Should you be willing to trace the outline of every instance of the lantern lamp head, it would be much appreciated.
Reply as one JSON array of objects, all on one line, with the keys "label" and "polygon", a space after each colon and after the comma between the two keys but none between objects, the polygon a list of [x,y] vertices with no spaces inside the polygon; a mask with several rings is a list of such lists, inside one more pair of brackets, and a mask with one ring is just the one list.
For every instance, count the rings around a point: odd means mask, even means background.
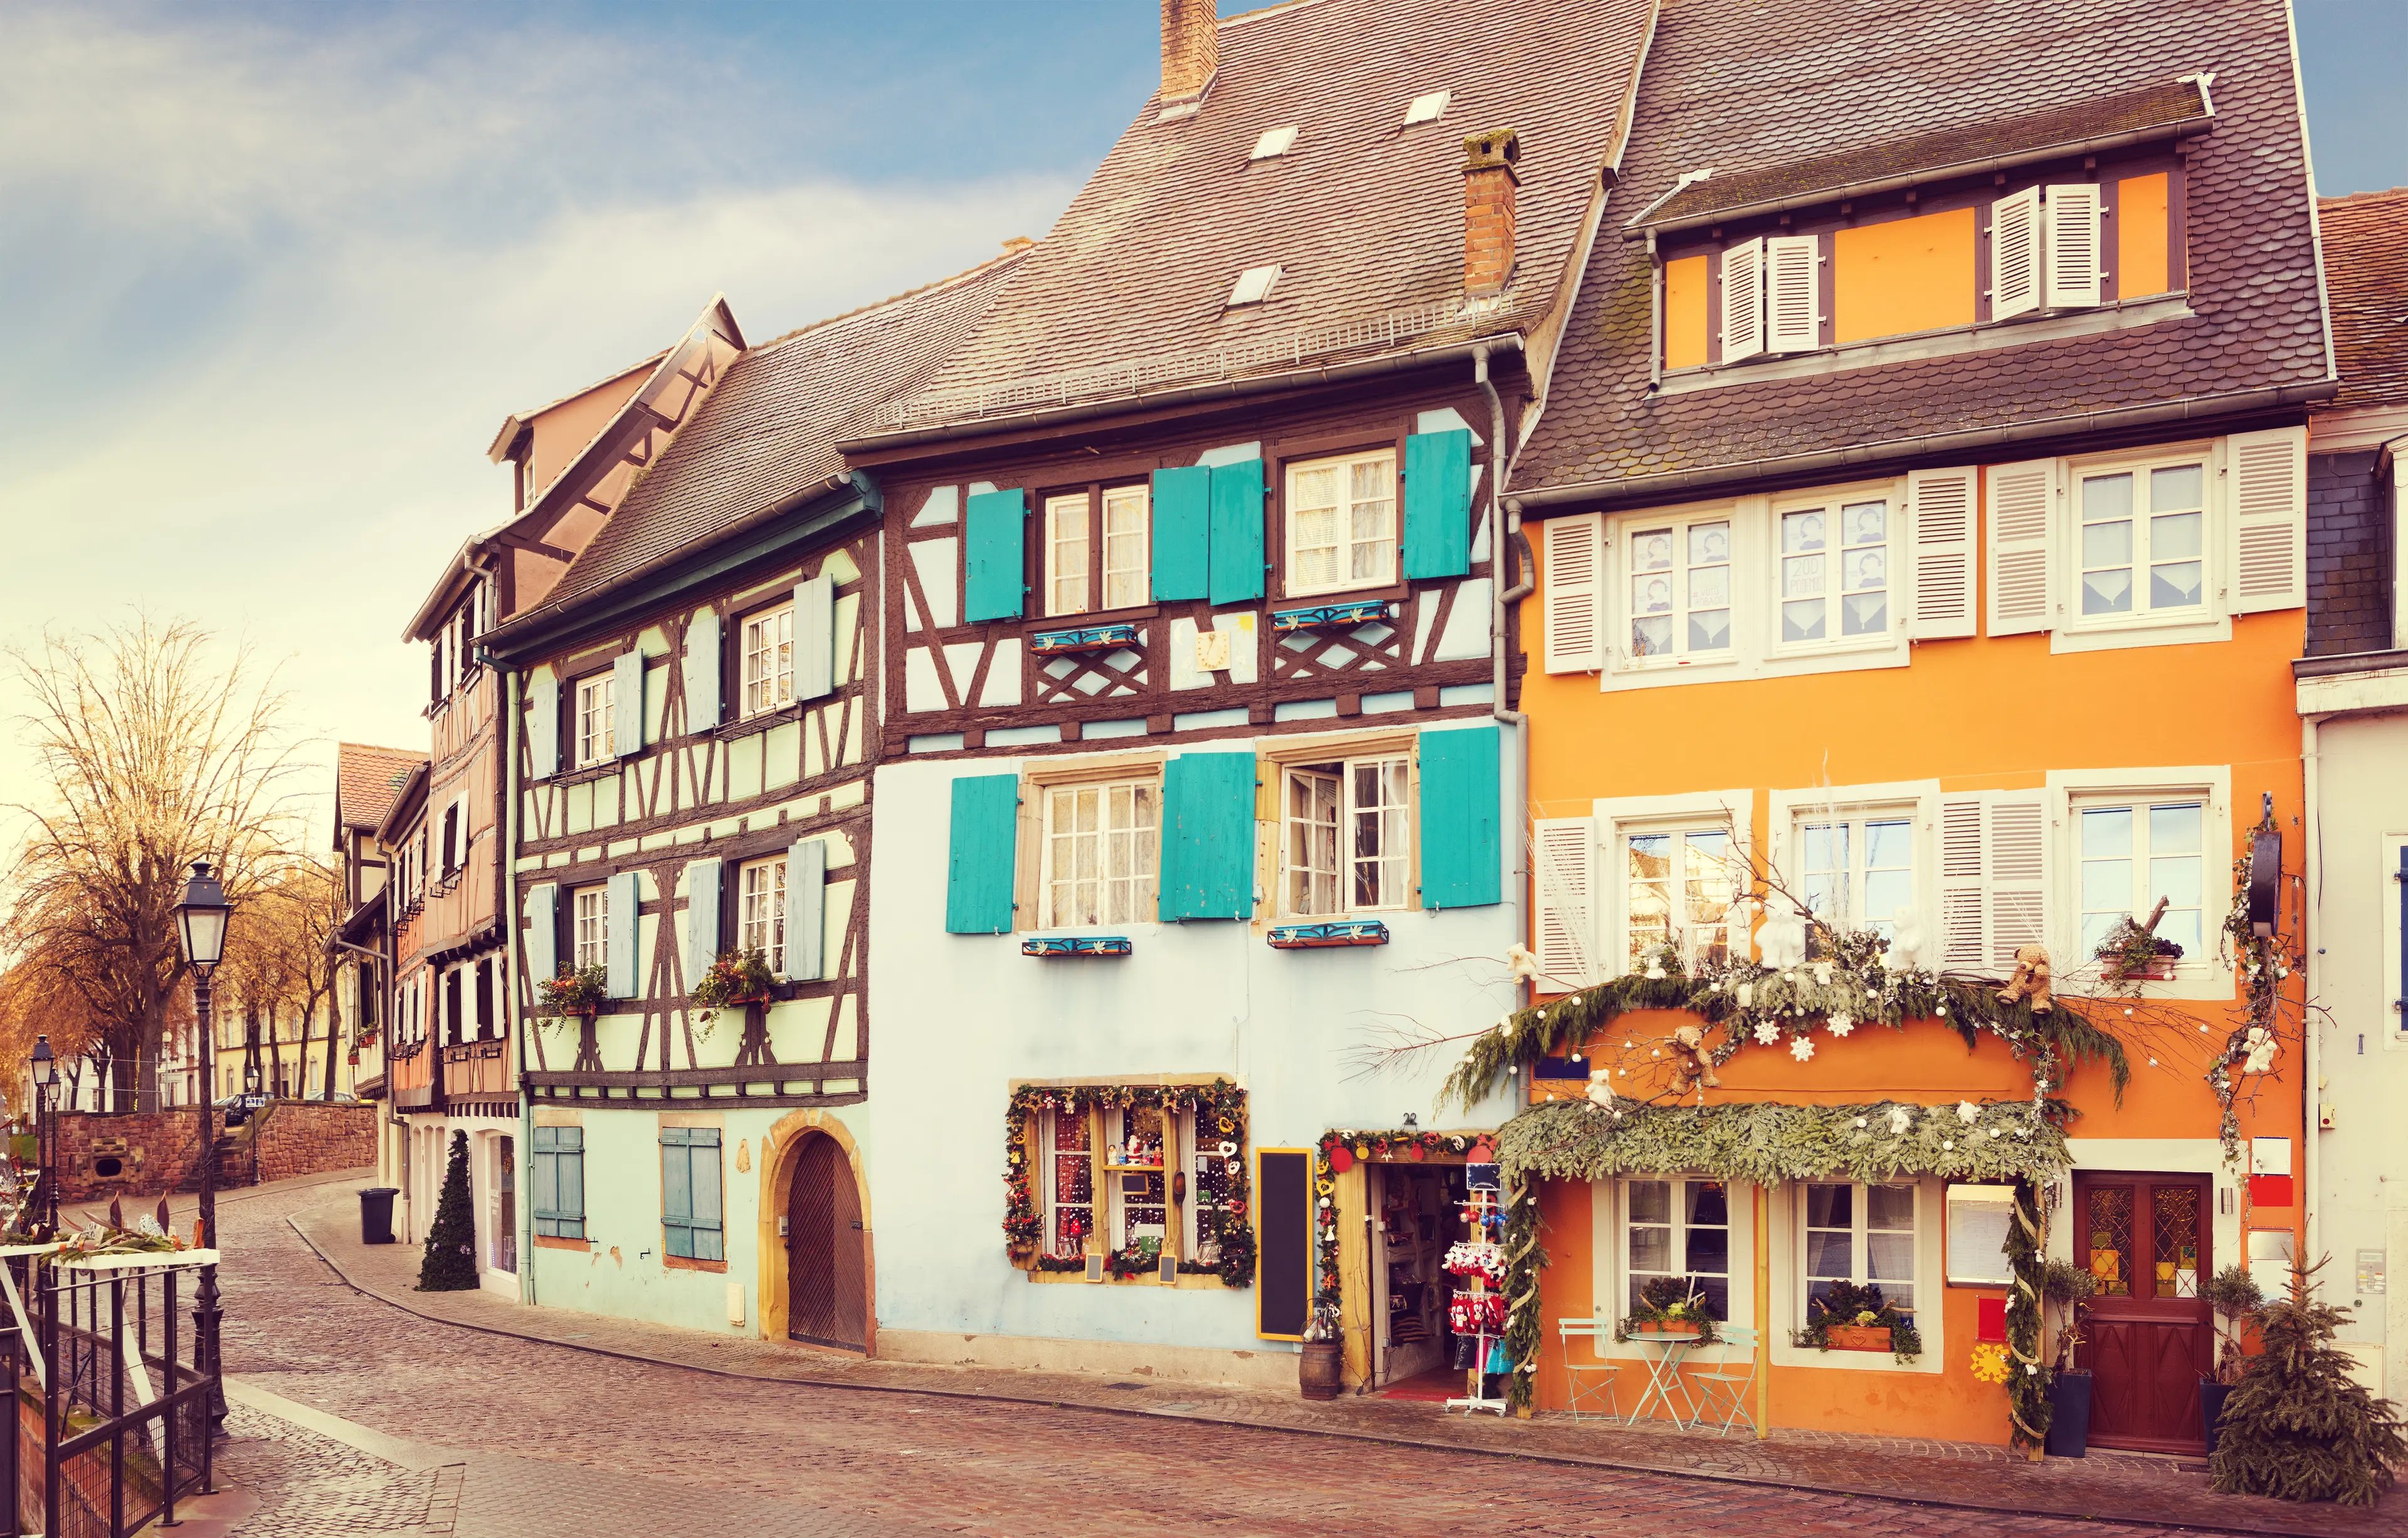
[{"label": "lantern lamp head", "polygon": [[57,1070],[55,1056],[45,1033],[38,1036],[31,1054],[30,1066],[33,1080],[37,1088],[46,1090],[55,1082]]},{"label": "lantern lamp head", "polygon": [[208,861],[195,861],[191,868],[193,872],[176,912],[186,959],[191,966],[206,972],[221,962],[231,908]]},{"label": "lantern lamp head", "polygon": [[256,1063],[246,1063],[243,1077],[246,1094],[254,1094],[258,1091],[261,1080],[260,1069]]}]

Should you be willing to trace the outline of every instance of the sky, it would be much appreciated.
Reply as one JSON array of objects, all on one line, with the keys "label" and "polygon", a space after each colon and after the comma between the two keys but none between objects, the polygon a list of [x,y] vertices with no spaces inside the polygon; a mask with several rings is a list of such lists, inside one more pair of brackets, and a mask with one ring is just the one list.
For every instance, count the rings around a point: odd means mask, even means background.
[{"label": "sky", "polygon": [[[509,480],[483,454],[502,419],[612,373],[670,343],[718,292],[755,339],[965,268],[1047,227],[1155,84],[1156,0],[783,0],[783,4],[531,3],[46,4],[0,4],[0,646],[151,614],[192,617],[280,667],[322,838],[337,740],[424,748],[423,658],[399,633],[462,539],[509,515]],[[2330,194],[2408,183],[2408,137],[2396,83],[2408,72],[2408,0],[2298,0],[2300,44],[2319,190]],[[41,797],[17,726],[23,692],[0,677],[0,804]]]}]

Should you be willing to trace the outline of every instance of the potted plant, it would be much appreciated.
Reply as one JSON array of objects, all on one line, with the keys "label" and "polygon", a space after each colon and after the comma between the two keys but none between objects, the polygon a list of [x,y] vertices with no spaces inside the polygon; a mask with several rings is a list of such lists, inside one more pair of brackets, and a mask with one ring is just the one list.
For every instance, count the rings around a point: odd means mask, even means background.
[{"label": "potted plant", "polygon": [[720,1010],[769,1001],[775,979],[760,948],[722,952],[689,990],[689,1002],[695,1010],[695,1023],[708,1027]]},{"label": "potted plant", "polygon": [[2076,1352],[2085,1338],[2083,1328],[2100,1283],[2092,1272],[2057,1259],[2049,1259],[2042,1269],[2041,1290],[2057,1341],[2048,1387],[2052,1411],[2044,1449],[2052,1457],[2086,1458],[2087,1431],[2093,1385],[2090,1371],[2073,1366]]},{"label": "potted plant", "polygon": [[2243,1264],[2234,1263],[2211,1275],[2200,1293],[2214,1310],[2218,1344],[2214,1374],[2200,1378],[2200,1391],[2202,1430],[2208,1456],[2212,1459],[2218,1448],[2220,1423],[2229,1395],[2241,1379],[2248,1362],[2240,1340],[2245,1327],[2266,1302],[2263,1291]]},{"label": "potted plant", "polygon": [[1901,1364],[1915,1359],[1923,1344],[1910,1315],[1885,1298],[1878,1284],[1860,1286],[1845,1281],[1831,1282],[1823,1295],[1811,1300],[1809,1322],[1804,1329],[1793,1331],[1793,1344],[1826,1350],[1888,1352]]},{"label": "potted plant", "polygon": [[2093,954],[2101,968],[2103,979],[2110,984],[2133,985],[2145,981],[2169,981],[2174,976],[2174,967],[2185,952],[2177,942],[2157,937],[2155,931],[2168,904],[2162,898],[2144,925],[2127,914],[2113,927]]},{"label": "potted plant", "polygon": [[1302,1398],[1319,1401],[1336,1400],[1342,1390],[1341,1330],[1338,1303],[1326,1301],[1316,1303],[1304,1331],[1299,1366],[1299,1386]]},{"label": "potted plant", "polygon": [[2255,1318],[2263,1350],[2248,1358],[2225,1404],[2218,1449],[2211,1460],[2211,1486],[2220,1493],[2271,1495],[2281,1499],[2372,1505],[2390,1488],[2400,1464],[2408,1459],[2408,1439],[2390,1401],[2377,1398],[2353,1377],[2351,1357],[2332,1344],[2345,1312],[2315,1299],[2310,1280],[2318,1265],[2292,1272],[2287,1297],[2263,1304]]},{"label": "potted plant", "polygon": [[1713,1344],[1718,1338],[1713,1318],[1704,1297],[1684,1277],[1658,1276],[1641,1285],[1639,1301],[1631,1315],[1617,1324],[1617,1339],[1627,1340],[1633,1337],[1697,1336],[1698,1344]]},{"label": "potted plant", "polygon": [[606,995],[607,974],[604,966],[596,965],[565,970],[554,977],[539,981],[538,989],[543,1013],[553,1018],[590,1018],[596,1013]]}]

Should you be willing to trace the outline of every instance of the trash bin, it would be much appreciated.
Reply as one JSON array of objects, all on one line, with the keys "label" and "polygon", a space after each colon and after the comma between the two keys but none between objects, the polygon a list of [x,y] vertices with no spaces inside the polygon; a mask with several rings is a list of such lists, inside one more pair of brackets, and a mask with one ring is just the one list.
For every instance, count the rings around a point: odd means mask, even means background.
[{"label": "trash bin", "polygon": [[362,1243],[366,1244],[386,1244],[395,1243],[392,1227],[393,1202],[399,1189],[392,1187],[369,1187],[360,1192],[362,1232]]}]

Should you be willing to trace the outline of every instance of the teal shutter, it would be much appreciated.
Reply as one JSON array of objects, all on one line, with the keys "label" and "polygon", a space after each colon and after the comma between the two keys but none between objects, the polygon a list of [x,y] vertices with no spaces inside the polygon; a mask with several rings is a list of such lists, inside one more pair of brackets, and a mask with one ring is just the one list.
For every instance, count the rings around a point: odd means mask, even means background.
[{"label": "teal shutter", "polygon": [[959,777],[953,783],[946,917],[946,932],[961,934],[1001,934],[1012,929],[1018,783],[1016,775]]},{"label": "teal shutter", "polygon": [[526,970],[531,982],[546,981],[557,976],[557,918],[558,887],[556,884],[547,883],[529,888],[525,898],[527,925],[524,952]]},{"label": "teal shutter", "polygon": [[692,861],[687,867],[686,951],[686,980],[689,990],[700,980],[721,952],[721,928],[724,862],[718,857]]},{"label": "teal shutter", "polygon": [[784,894],[784,949],[782,973],[791,980],[818,980],[824,976],[824,947],[825,901],[826,842],[820,838],[796,842],[788,852]]},{"label": "teal shutter", "polygon": [[1025,584],[1025,492],[1015,489],[973,495],[968,498],[965,521],[966,552],[965,622],[975,622],[1019,617],[1023,614]]},{"label": "teal shutter", "polygon": [[685,700],[684,724],[687,733],[715,728],[721,722],[722,632],[720,617],[716,609],[707,607],[697,611],[690,622],[683,640],[682,673]]},{"label": "teal shutter", "polygon": [[605,947],[605,996],[617,1000],[637,997],[640,899],[639,875],[628,870],[609,876],[606,892]]},{"label": "teal shutter", "polygon": [[1424,906],[1428,909],[1493,905],[1502,900],[1499,796],[1501,733],[1497,726],[1452,730],[1429,730],[1420,733],[1421,879]]},{"label": "teal shutter", "polygon": [[645,662],[641,653],[630,651],[615,658],[612,666],[613,748],[617,756],[630,756],[640,753],[644,744]]},{"label": "teal shutter", "polygon": [[584,1239],[584,1225],[581,1127],[537,1127],[533,1135],[533,1195],[536,1233],[539,1236]]},{"label": "teal shutter", "polygon": [[1212,469],[1199,466],[1159,469],[1154,472],[1151,503],[1153,571],[1152,595],[1155,600],[1193,600],[1208,597]]},{"label": "teal shutter", "polygon": [[1211,520],[1209,599],[1216,605],[1260,599],[1264,593],[1264,464],[1259,458],[1211,467]]},{"label": "teal shutter", "polygon": [[1251,918],[1253,907],[1254,821],[1256,762],[1250,753],[1188,753],[1170,759],[1165,772],[1158,915],[1165,922],[1198,918]]},{"label": "teal shutter", "polygon": [[793,688],[796,701],[819,699],[834,692],[835,604],[835,578],[824,574],[798,584],[794,593],[792,622]]},{"label": "teal shutter", "polygon": [[1470,434],[1465,428],[1412,436],[1406,440],[1403,567],[1409,580],[1466,576],[1469,570]]}]

